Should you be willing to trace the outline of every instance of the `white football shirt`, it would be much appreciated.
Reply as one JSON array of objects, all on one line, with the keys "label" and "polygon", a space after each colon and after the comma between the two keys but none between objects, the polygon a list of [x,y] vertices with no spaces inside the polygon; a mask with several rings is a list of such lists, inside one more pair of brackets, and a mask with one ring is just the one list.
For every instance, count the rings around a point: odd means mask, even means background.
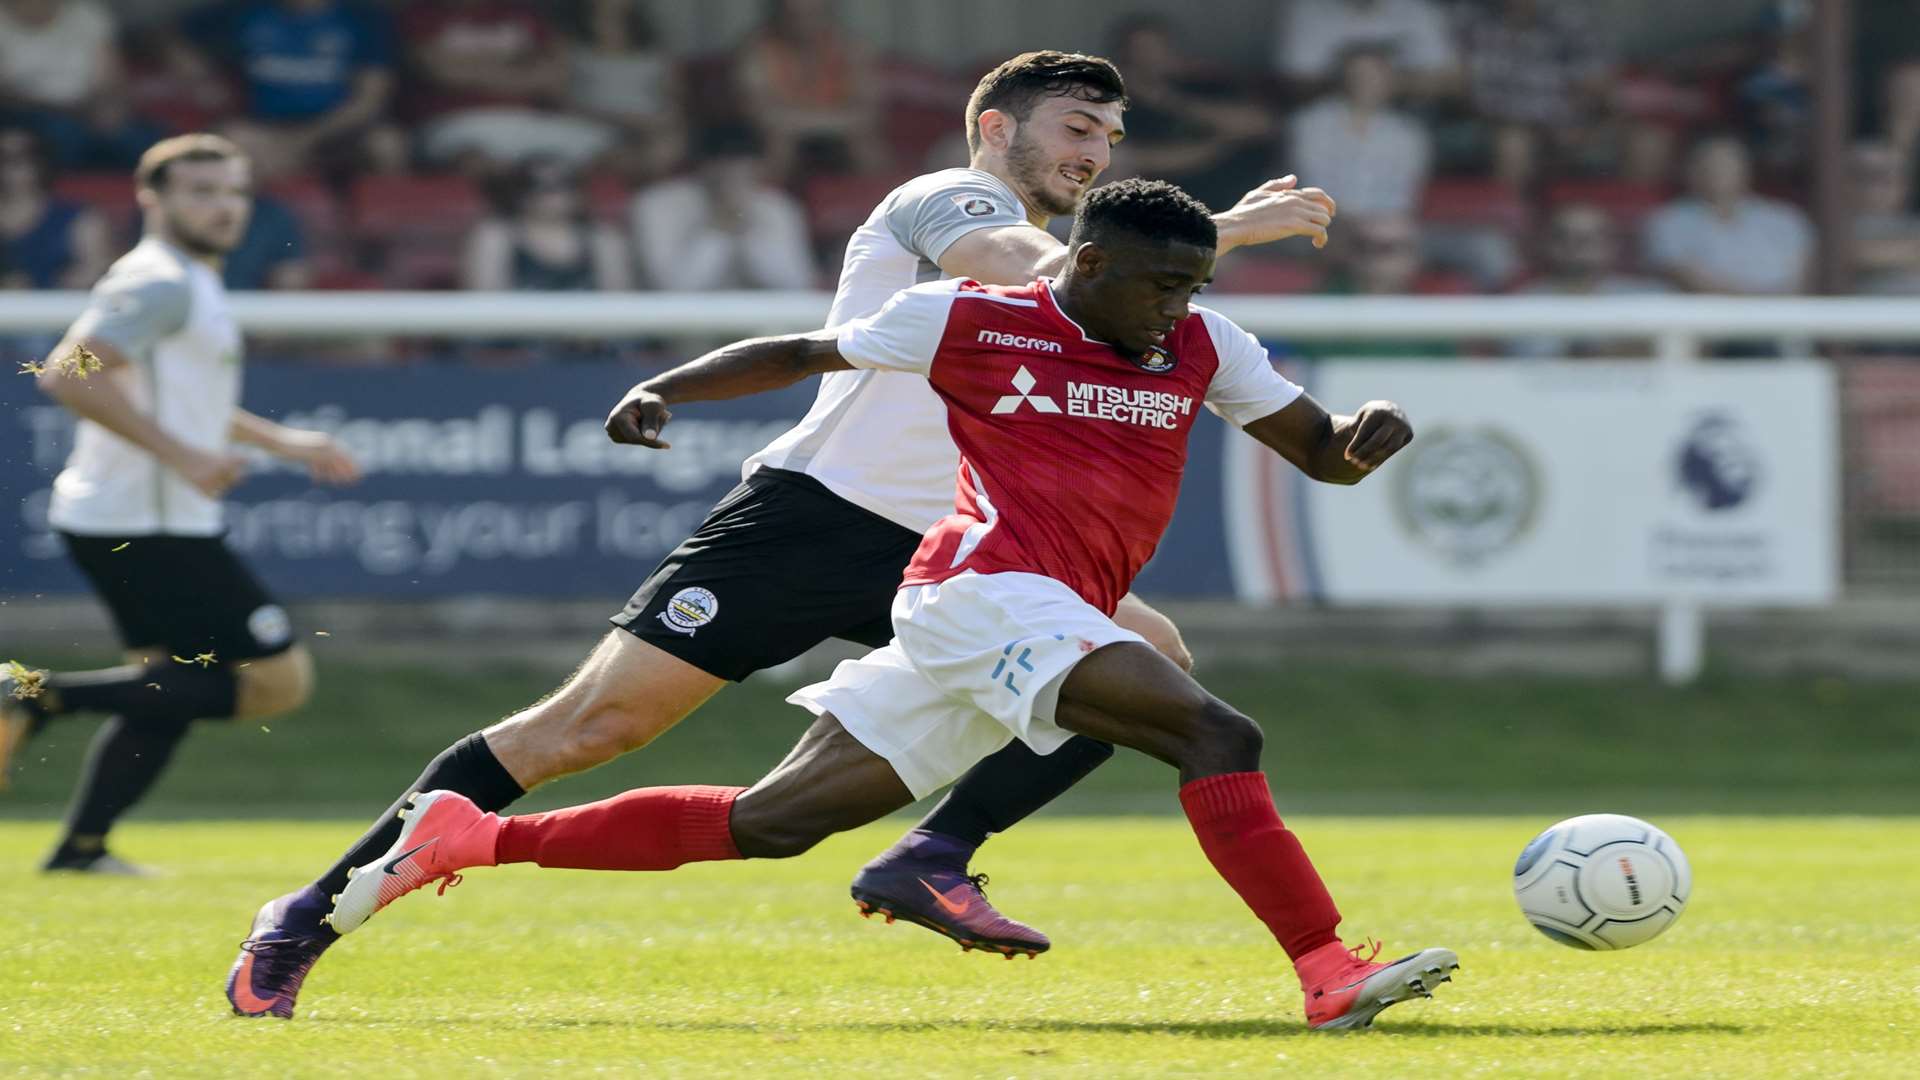
[{"label": "white football shirt", "polygon": [[[179,441],[212,454],[227,451],[241,384],[241,334],[230,313],[224,286],[217,272],[156,237],[148,236],[115,263],[93,289],[89,304],[71,330],[73,339],[95,338],[111,343],[131,360],[128,366],[90,376],[116,379],[133,405]],[[77,423],[74,449],[54,484],[48,519],[56,529],[79,535],[216,535],[222,530],[222,508],[146,451],[84,418]]]},{"label": "white football shirt", "polygon": [[[806,473],[846,500],[921,534],[953,511],[958,452],[948,431],[946,408],[922,376],[897,372],[860,370],[824,374],[813,407],[799,423],[744,463],[743,476],[764,465]],[[883,199],[850,239],[827,326],[834,327],[877,313],[898,291],[944,277],[937,261],[952,243],[975,229],[1028,224],[1020,201],[1002,180],[982,170],[950,169],[922,175],[900,186]]]}]

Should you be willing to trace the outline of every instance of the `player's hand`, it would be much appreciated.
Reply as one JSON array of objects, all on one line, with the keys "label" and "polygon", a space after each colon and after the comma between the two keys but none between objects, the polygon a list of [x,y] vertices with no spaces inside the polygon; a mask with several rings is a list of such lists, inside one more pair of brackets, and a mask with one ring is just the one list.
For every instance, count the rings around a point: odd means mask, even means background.
[{"label": "player's hand", "polygon": [[174,466],[176,472],[189,482],[193,487],[207,497],[218,499],[242,479],[247,468],[243,458],[235,454],[212,454],[196,450],[187,450]]},{"label": "player's hand", "polygon": [[1337,211],[1334,199],[1320,188],[1299,188],[1297,177],[1291,174],[1267,182],[1247,193],[1231,209],[1216,217],[1224,241],[1233,246],[1267,243],[1295,236],[1310,237],[1315,248],[1324,248],[1328,239],[1328,229]]},{"label": "player's hand", "polygon": [[315,482],[331,486],[343,486],[357,483],[363,476],[356,460],[331,436],[322,434],[317,445],[306,451],[301,458],[308,468],[310,476]]},{"label": "player's hand", "polygon": [[1353,418],[1352,433],[1344,453],[1346,460],[1367,473],[1376,469],[1413,439],[1413,430],[1403,410],[1393,402],[1376,400],[1364,404]]},{"label": "player's hand", "polygon": [[672,415],[661,396],[636,385],[610,413],[605,425],[609,437],[615,443],[667,450],[671,444],[657,438]]}]

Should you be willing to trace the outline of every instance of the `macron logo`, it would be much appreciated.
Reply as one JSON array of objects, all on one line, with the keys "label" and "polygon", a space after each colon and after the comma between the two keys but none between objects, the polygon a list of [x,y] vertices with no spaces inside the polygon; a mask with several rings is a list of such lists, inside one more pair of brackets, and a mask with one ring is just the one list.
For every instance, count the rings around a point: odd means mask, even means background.
[{"label": "macron logo", "polygon": [[1060,343],[1046,339],[983,329],[978,334],[977,341],[981,343],[1006,347],[1053,353],[1063,353],[1063,347]]},{"label": "macron logo", "polygon": [[1038,413],[1057,414],[1061,412],[1059,405],[1050,397],[1030,393],[1037,381],[1023,364],[1011,381],[1017,393],[1000,397],[992,409],[993,414],[1015,413],[1023,402],[1030,404]]}]

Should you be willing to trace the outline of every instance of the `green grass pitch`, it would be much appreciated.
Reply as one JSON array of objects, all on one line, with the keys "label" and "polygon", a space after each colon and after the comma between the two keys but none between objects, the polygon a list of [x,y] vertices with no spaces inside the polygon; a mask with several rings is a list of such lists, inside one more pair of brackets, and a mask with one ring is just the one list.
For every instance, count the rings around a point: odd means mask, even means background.
[{"label": "green grass pitch", "polygon": [[1206,865],[1183,821],[1175,817],[1043,818],[995,840],[981,855],[996,903],[1052,933],[1056,949],[1035,961],[968,955],[919,928],[860,921],[844,891],[851,869],[894,835],[896,822],[836,838],[799,860],[624,875],[509,868],[476,871],[442,898],[423,891],[382,914],[317,966],[293,1023],[229,1017],[221,982],[254,907],[327,859],[359,823],[134,822],[123,831],[122,850],[172,871],[157,882],[43,877],[27,870],[53,835],[47,822],[0,822],[0,1076],[637,1076],[1132,1077],[1186,1076],[1897,1077],[1920,1071],[1920,819],[1896,817],[1662,817],[1693,860],[1697,888],[1688,912],[1662,939],[1623,953],[1589,954],[1549,943],[1520,920],[1507,878],[1516,851],[1546,821],[1533,817],[1303,817],[1293,821],[1342,902],[1347,936],[1379,935],[1391,950],[1438,943],[1458,949],[1464,970],[1436,999],[1393,1007],[1371,1032],[1329,1036],[1304,1031],[1299,994],[1279,949]]}]

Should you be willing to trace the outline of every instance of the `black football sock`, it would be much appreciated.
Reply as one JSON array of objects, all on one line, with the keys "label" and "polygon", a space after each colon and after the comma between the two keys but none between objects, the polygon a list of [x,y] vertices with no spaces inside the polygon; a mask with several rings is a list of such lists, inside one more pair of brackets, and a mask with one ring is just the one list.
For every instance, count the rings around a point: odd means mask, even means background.
[{"label": "black football sock", "polygon": [[112,825],[149,790],[174,753],[190,725],[190,720],[132,722],[118,715],[106,721],[93,739],[66,819],[65,834],[51,861],[60,861],[63,856],[99,852]]},{"label": "black football sock", "polygon": [[945,797],[915,828],[942,834],[978,847],[991,833],[1004,831],[1060,795],[1113,755],[1114,746],[1085,736],[1075,736],[1052,754],[1040,755],[1018,739],[976,764],[956,782]]},{"label": "black football sock", "polygon": [[[413,793],[442,789],[465,795],[484,811],[493,812],[505,808],[526,793],[490,749],[482,734],[475,733],[457,742],[437,756],[374,825],[335,864],[313,883],[312,888],[328,897],[346,887],[348,869],[373,861],[393,844],[403,824],[398,814]],[[302,931],[317,929],[299,926]]]},{"label": "black football sock", "polygon": [[114,668],[49,675],[45,684],[50,693],[42,695],[43,711],[53,716],[77,712],[101,712],[117,714],[135,726],[154,725],[161,727],[196,719],[224,719],[233,716],[237,697],[237,679],[233,668],[223,662],[205,666],[166,659],[147,665],[128,665]]}]

